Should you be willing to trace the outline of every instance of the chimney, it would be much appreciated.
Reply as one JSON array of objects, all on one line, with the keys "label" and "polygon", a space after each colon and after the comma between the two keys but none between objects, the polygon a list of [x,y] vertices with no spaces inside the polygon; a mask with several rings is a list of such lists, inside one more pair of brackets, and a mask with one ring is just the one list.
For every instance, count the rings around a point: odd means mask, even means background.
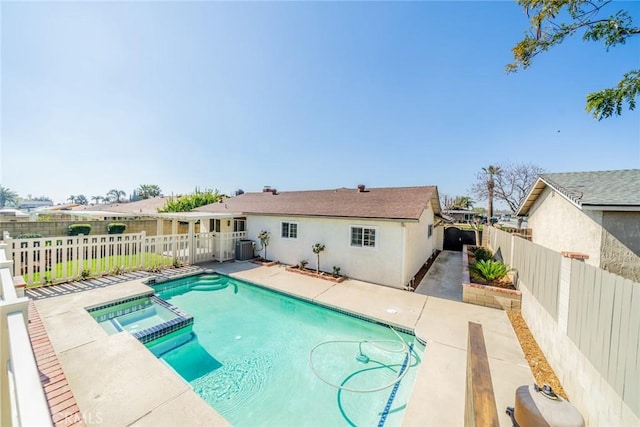
[{"label": "chimney", "polygon": [[360,184],[356,187],[358,188],[358,192],[365,192],[365,188],[366,188],[364,184]]},{"label": "chimney", "polygon": [[277,190],[278,189],[272,188],[269,186],[264,186],[262,192],[265,193],[269,192],[273,194],[271,195],[277,195]]}]

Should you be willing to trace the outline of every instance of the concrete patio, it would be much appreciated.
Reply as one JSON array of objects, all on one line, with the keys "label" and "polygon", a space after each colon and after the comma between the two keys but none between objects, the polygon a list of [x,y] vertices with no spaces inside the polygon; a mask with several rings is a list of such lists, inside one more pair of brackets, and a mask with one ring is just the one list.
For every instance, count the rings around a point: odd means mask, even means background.
[{"label": "concrete patio", "polygon": [[[415,330],[415,335],[427,343],[412,395],[405,412],[403,426],[458,426],[464,424],[467,330],[469,321],[482,324],[489,358],[499,418],[502,426],[511,426],[511,420],[505,413],[505,407],[513,405],[516,387],[533,383],[533,377],[505,312],[349,279],[338,284],[289,272],[282,266],[263,267],[250,263],[233,262],[200,266],[321,304],[364,315],[389,324]],[[37,300],[36,305],[81,411],[89,423],[98,419],[105,426],[139,425],[227,425],[226,421],[192,391],[190,386],[128,333],[108,335],[94,320],[84,308],[117,299],[147,294],[153,291],[139,279],[80,292]]]}]

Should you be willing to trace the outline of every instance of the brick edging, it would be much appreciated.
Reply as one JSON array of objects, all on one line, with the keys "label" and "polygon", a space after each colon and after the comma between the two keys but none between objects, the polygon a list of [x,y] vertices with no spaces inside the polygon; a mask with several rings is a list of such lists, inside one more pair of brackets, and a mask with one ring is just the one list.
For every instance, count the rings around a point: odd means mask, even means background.
[{"label": "brick edging", "polygon": [[34,302],[29,300],[28,315],[28,327],[29,337],[39,373],[41,382],[46,398],[52,421],[55,426],[86,426],[74,396],[70,388],[57,356],[50,341]]}]

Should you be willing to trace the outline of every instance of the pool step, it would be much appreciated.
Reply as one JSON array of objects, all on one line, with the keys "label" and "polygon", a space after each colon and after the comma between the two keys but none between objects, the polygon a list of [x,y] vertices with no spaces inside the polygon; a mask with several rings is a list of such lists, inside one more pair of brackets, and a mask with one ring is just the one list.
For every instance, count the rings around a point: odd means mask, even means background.
[{"label": "pool step", "polygon": [[201,282],[197,282],[196,284],[191,287],[191,290],[198,291],[215,291],[224,289],[229,286],[228,285],[227,283],[217,284],[211,284],[204,282],[207,284],[197,284]]},{"label": "pool step", "polygon": [[222,280],[223,278],[223,277],[216,275],[206,275],[198,277],[198,281],[210,281],[217,282]]}]

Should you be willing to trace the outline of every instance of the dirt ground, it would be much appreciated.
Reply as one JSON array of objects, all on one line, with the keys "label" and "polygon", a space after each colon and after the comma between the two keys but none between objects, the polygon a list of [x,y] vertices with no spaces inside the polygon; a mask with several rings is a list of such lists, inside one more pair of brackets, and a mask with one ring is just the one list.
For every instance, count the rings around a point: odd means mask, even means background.
[{"label": "dirt ground", "polygon": [[531,333],[520,312],[512,311],[508,311],[507,313],[524,353],[537,384],[541,386],[547,384],[551,386],[556,394],[567,400],[569,400],[560,382],[555,373],[548,363],[545,357]]}]

